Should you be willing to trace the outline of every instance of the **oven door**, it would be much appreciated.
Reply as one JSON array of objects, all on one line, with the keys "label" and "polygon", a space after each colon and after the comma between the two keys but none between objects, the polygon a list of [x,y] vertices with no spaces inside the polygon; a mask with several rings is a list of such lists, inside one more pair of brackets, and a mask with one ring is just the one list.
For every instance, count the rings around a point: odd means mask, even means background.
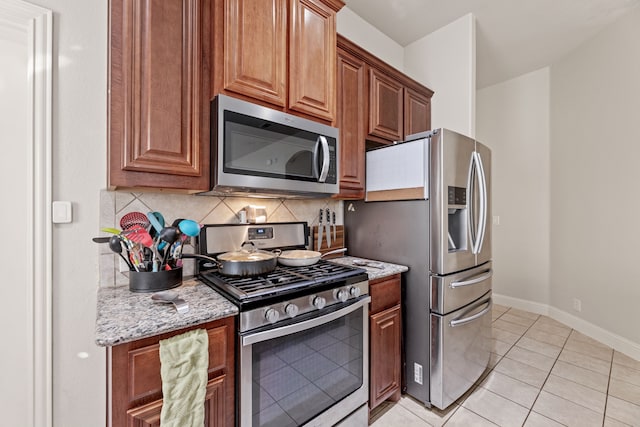
[{"label": "oven door", "polygon": [[334,311],[323,312],[317,317],[264,331],[240,335],[240,407],[239,411],[240,425],[244,427],[273,426],[283,427],[304,425],[323,426],[336,424],[367,403],[368,399],[368,305],[371,297],[365,296],[346,306]]}]

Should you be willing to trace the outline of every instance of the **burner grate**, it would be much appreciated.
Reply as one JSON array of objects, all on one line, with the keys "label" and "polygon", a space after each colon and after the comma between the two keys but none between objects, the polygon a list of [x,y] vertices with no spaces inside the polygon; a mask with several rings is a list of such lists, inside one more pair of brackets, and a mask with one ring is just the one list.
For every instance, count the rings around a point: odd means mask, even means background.
[{"label": "burner grate", "polygon": [[310,266],[296,267],[279,266],[273,271],[264,275],[236,278],[222,275],[216,271],[201,272],[199,276],[241,301],[258,298],[268,297],[277,293],[284,293],[307,287],[319,286],[330,281],[341,280],[356,275],[361,274],[364,270],[322,260]]}]

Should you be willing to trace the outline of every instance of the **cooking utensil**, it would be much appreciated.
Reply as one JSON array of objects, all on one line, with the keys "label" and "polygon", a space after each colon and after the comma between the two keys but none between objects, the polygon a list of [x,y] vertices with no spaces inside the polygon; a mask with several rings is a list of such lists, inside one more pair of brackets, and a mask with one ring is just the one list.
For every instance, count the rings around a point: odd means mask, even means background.
[{"label": "cooking utensil", "polygon": [[337,239],[336,238],[336,212],[334,211],[332,211],[332,223],[333,233],[333,237],[334,243]]},{"label": "cooking utensil", "polygon": [[200,229],[200,225],[195,221],[187,219],[183,219],[178,223],[178,227],[182,233],[188,236],[193,237],[198,236]]},{"label": "cooking utensil", "polygon": [[136,225],[122,233],[126,236],[126,238],[136,243],[140,243],[144,246],[151,248],[153,245],[153,240],[148,231],[139,225]]},{"label": "cooking utensil", "polygon": [[170,269],[170,266],[166,265],[165,262],[166,258],[171,246],[179,238],[181,234],[179,229],[175,227],[164,227],[158,235],[157,238],[157,242],[161,242],[158,245],[158,250],[163,250],[169,244],[169,248],[163,253],[160,265],[161,269],[163,264]]},{"label": "cooking utensil", "polygon": [[324,254],[316,251],[304,250],[291,250],[283,251],[278,257],[278,262],[283,265],[295,267],[312,265],[317,263],[322,257],[333,254],[347,251],[347,247],[325,252]]},{"label": "cooking utensil", "polygon": [[139,225],[146,229],[149,225],[149,221],[147,217],[144,213],[140,212],[129,212],[122,217],[120,221],[120,226],[123,230],[127,230],[135,225]]},{"label": "cooking utensil", "polygon": [[152,294],[151,299],[155,302],[166,303],[170,303],[174,305],[178,313],[182,314],[188,312],[189,308],[188,303],[184,299],[180,298],[176,292],[172,291],[162,291]]},{"label": "cooking utensil", "polygon": [[113,234],[120,234],[121,232],[121,230],[114,228],[108,227],[104,227],[100,229],[102,230],[101,231]]},{"label": "cooking utensil", "polygon": [[317,245],[317,247],[318,251],[321,247],[322,243],[323,221],[323,210],[319,208],[319,219]]},{"label": "cooking utensil", "polygon": [[354,260],[353,259],[352,264],[358,266],[363,266],[381,269],[385,268],[384,267],[381,263],[362,260]]},{"label": "cooking utensil", "polygon": [[93,241],[96,243],[109,243],[110,237],[105,236],[103,237],[93,237],[92,240]]},{"label": "cooking utensil", "polygon": [[330,210],[331,209],[327,208],[326,209],[326,210],[325,233],[327,238],[327,248],[331,248],[331,236],[330,223],[331,221]]},{"label": "cooking utensil", "polygon": [[164,226],[164,219],[159,212],[148,212],[146,216],[153,228],[149,230],[149,235],[153,234],[154,235],[160,232]]},{"label": "cooking utensil", "polygon": [[126,263],[130,270],[135,270],[132,264],[122,253],[122,244],[123,246],[122,238],[118,235],[112,235],[109,239],[109,246],[112,251],[120,256]]},{"label": "cooking utensil", "polygon": [[275,269],[277,265],[277,260],[280,250],[269,252],[256,249],[248,250],[243,248],[249,244],[255,247],[252,242],[244,242],[241,250],[224,253],[214,258],[207,256],[195,254],[183,254],[181,258],[192,258],[206,260],[216,265],[220,274],[235,277],[250,277],[269,273]]}]

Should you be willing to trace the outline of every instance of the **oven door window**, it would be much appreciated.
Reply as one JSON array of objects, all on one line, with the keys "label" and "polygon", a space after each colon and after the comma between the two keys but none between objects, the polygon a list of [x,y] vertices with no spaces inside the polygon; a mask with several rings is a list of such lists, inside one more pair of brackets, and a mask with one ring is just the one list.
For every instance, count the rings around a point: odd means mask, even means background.
[{"label": "oven door window", "polygon": [[[316,182],[320,179],[325,161],[325,154],[329,154],[327,161],[335,161],[336,142],[335,138],[323,137],[313,133],[257,118],[229,111],[224,111],[224,172],[229,173]],[[330,173],[325,182],[335,183],[335,173]]]},{"label": "oven door window", "polygon": [[358,310],[325,324],[293,334],[252,344],[252,426],[297,426],[307,422],[362,386],[363,382],[363,310]]}]

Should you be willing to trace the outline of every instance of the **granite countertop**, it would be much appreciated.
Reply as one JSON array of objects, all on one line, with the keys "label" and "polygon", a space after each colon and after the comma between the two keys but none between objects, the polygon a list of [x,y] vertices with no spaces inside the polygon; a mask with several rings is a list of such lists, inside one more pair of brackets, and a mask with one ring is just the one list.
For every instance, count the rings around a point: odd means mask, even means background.
[{"label": "granite countertop", "polygon": [[[179,314],[173,304],[154,302],[151,298],[152,293],[136,293],[129,291],[128,285],[113,287],[102,287],[98,288],[95,342],[100,346],[112,346],[208,322],[238,314],[238,308],[217,292],[193,277],[184,281],[182,285],[172,290],[189,304],[189,311],[183,314]],[[408,271],[408,267],[401,265],[351,256],[330,259],[330,261],[340,264],[358,267],[367,271],[370,280],[381,278]]]},{"label": "granite countertop", "polygon": [[409,269],[407,266],[390,263],[382,261],[374,260],[351,256],[345,256],[338,258],[334,258],[327,260],[340,264],[362,268],[366,270],[370,280],[381,278],[408,271]]},{"label": "granite countertop", "polygon": [[112,346],[135,340],[200,324],[231,316],[237,315],[238,311],[237,307],[218,293],[196,279],[183,280],[182,286],[171,289],[189,304],[189,311],[180,315],[173,304],[154,302],[151,298],[152,293],[136,293],[129,291],[129,286],[103,287],[98,289],[97,304],[96,330],[95,334],[96,344],[100,346]]}]

